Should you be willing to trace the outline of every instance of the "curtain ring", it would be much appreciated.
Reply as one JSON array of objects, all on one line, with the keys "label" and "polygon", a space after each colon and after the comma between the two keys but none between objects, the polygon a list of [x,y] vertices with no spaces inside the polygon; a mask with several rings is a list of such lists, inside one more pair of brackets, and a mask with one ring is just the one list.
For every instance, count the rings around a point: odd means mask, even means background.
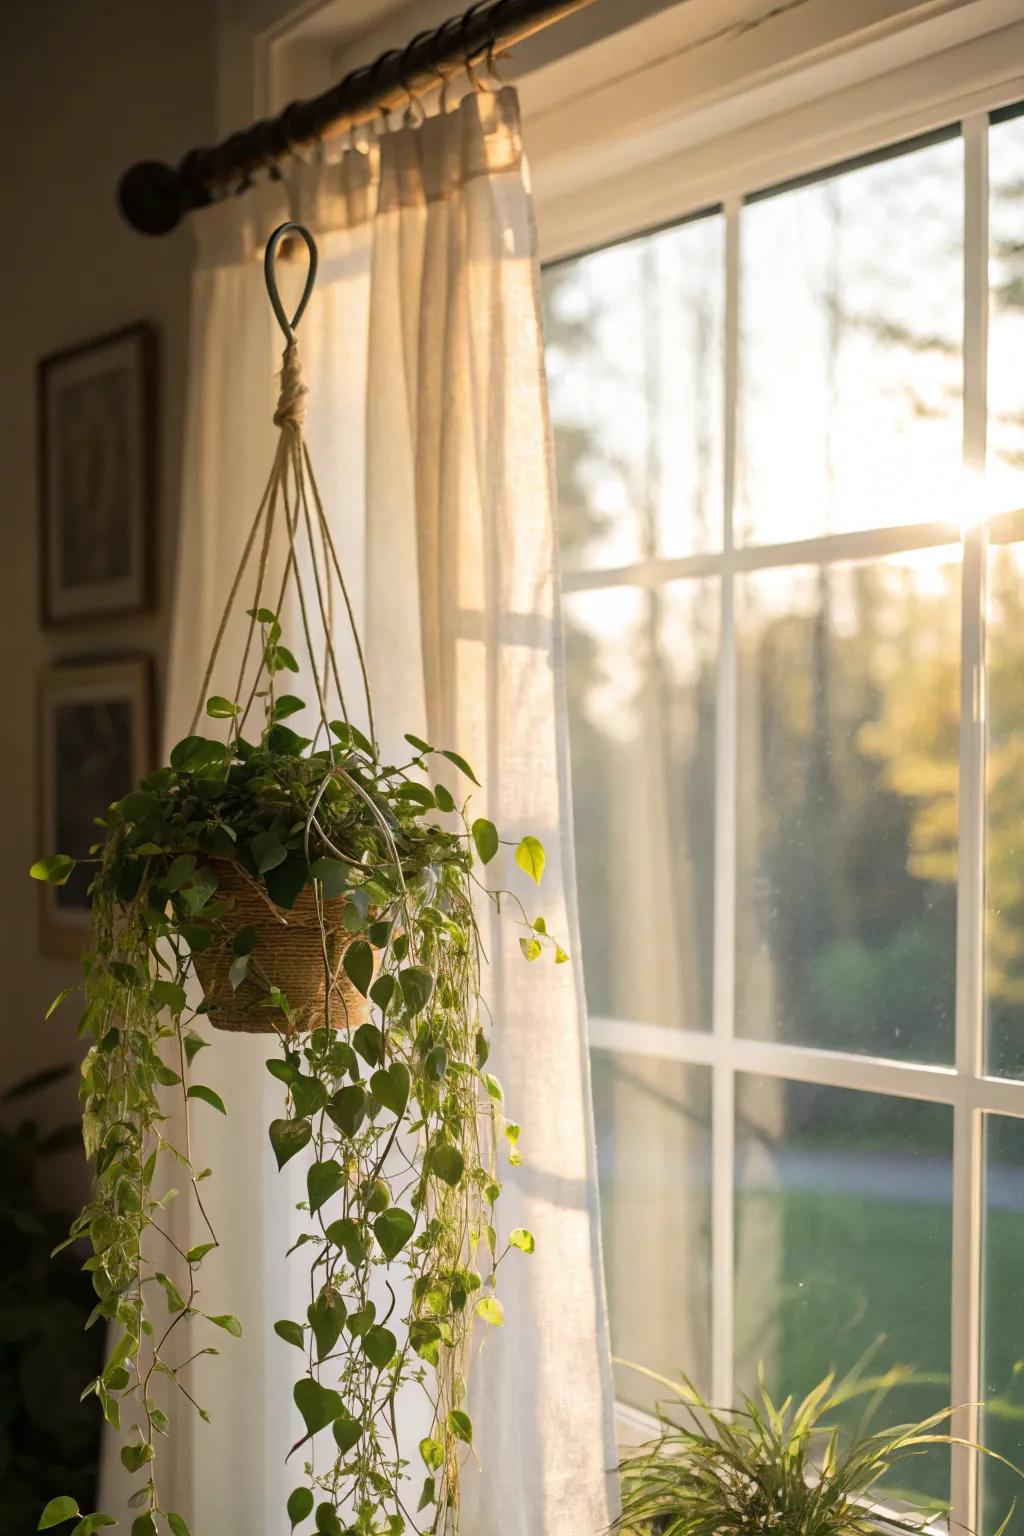
[{"label": "curtain ring", "polygon": [[[461,17],[458,28],[458,41],[464,52],[464,68],[474,90],[479,93],[484,89],[474,69],[474,55],[469,52],[467,35],[469,27],[476,13],[491,2],[489,0],[474,0]],[[477,50],[478,55],[487,50]]]}]

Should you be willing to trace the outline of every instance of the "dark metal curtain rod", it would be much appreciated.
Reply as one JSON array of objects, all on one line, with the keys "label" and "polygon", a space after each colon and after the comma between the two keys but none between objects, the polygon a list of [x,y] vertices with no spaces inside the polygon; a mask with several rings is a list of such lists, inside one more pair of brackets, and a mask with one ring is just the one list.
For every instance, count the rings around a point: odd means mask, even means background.
[{"label": "dark metal curtain rod", "polygon": [[260,120],[214,147],[192,149],[175,168],[159,162],[139,162],[122,175],[119,187],[119,206],[127,222],[142,233],[156,235],[170,232],[189,211],[207,205],[235,183],[242,186],[253,172],[273,165],[325,137],[373,118],[437,87],[442,80],[529,37],[554,22],[590,4],[593,0],[478,0],[466,12],[412,38],[405,48],[389,50],[371,64],[356,69],[316,98],[291,103],[276,118]]}]

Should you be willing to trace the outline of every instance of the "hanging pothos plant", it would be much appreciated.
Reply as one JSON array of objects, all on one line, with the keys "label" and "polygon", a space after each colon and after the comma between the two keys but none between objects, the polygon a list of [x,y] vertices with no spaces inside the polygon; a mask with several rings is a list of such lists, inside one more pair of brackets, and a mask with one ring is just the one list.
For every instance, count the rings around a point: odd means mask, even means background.
[{"label": "hanging pothos plant", "polygon": [[[179,1402],[205,1418],[186,1366],[217,1349],[194,1331],[198,1320],[238,1337],[236,1316],[203,1312],[199,1282],[204,1258],[218,1246],[190,1145],[189,1113],[197,1103],[225,1114],[221,1096],[192,1076],[205,1024],[277,1035],[279,1051],[266,1063],[283,1096],[268,1133],[279,1168],[303,1152],[308,1162],[302,1224],[292,1246],[309,1254],[309,1302],[304,1316],[273,1322],[278,1338],[304,1356],[292,1394],[305,1431],[291,1450],[306,1471],[286,1504],[292,1531],[310,1519],[323,1535],[458,1531],[460,1469],[474,1438],[465,1398],[469,1339],[474,1320],[502,1324],[495,1272],[511,1248],[532,1252],[533,1236],[521,1228],[499,1241],[493,1210],[501,1190],[499,1147],[516,1164],[519,1127],[504,1117],[501,1084],[487,1071],[488,1043],[481,1000],[482,949],[473,902],[483,897],[515,915],[524,957],[567,956],[513,894],[486,888],[477,871],[499,852],[498,831],[438,778],[437,767],[477,782],[466,760],[410,734],[408,761],[382,762],[367,689],[368,735],[350,721],[331,640],[333,589],[348,598],[302,438],[301,394],[293,332],[315,276],[315,246],[305,230],[289,224],[267,246],[268,289],[287,338],[275,464],[231,593],[238,592],[252,549],[261,548],[239,684],[233,696],[208,696],[206,714],[227,724],[223,740],[194,730],[105,817],[91,889],[94,935],[83,961],[83,1136],[95,1174],[93,1193],[67,1240],[88,1236],[96,1306],[89,1321],[117,1324],[107,1364],[88,1388],[123,1439],[121,1461],[140,1476],[131,1536],[190,1536],[186,1520],[161,1504],[157,1452]],[[418,1511],[406,1503],[410,1462],[397,1442],[396,1401],[406,1383],[418,1383],[430,1398],[432,1427],[419,1446]],[[272,272],[278,240],[287,230],[305,238],[311,259],[306,295],[290,325],[282,315]],[[299,664],[283,642],[278,616],[288,587],[295,587],[317,704],[279,688]],[[183,1170],[205,1233],[193,1247],[176,1241],[163,1165]],[[57,1497],[42,1512],[41,1531],[74,1520],[73,1536],[87,1536],[115,1520]],[[284,528],[287,556],[274,608],[263,606],[275,528]],[[540,841],[527,835],[514,847],[516,864],[538,882],[545,862]],[[58,854],[33,865],[33,876],[61,884],[75,866]],[[298,577],[297,541],[304,530],[319,622]],[[304,709],[316,721],[308,738],[284,722]]]}]

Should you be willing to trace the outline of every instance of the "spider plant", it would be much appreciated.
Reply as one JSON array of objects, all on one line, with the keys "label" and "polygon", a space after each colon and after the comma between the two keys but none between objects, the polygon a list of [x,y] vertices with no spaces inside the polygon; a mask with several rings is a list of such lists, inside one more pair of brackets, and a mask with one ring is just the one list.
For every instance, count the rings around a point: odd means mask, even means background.
[{"label": "spider plant", "polygon": [[[654,1440],[631,1453],[621,1462],[622,1514],[611,1529],[625,1536],[801,1536],[869,1536],[880,1529],[921,1533],[948,1505],[894,1490],[894,1480],[932,1447],[968,1444],[944,1430],[954,1409],[947,1408],[919,1421],[871,1431],[870,1422],[891,1388],[912,1378],[908,1367],[898,1366],[878,1376],[866,1377],[864,1360],[841,1380],[831,1371],[796,1405],[791,1397],[777,1405],[769,1394],[761,1366],[755,1394],[743,1396],[741,1407],[731,1412],[713,1409],[688,1380],[681,1386],[644,1369],[643,1373],[673,1390],[673,1400],[659,1404],[659,1433]],[[859,1396],[867,1401],[857,1429],[845,1431],[835,1419],[844,1406]],[[994,1536],[1003,1536],[1013,1513],[1012,1507]],[[1004,1457],[978,1449],[1009,1466]],[[889,1491],[881,1495],[883,1479]]]}]

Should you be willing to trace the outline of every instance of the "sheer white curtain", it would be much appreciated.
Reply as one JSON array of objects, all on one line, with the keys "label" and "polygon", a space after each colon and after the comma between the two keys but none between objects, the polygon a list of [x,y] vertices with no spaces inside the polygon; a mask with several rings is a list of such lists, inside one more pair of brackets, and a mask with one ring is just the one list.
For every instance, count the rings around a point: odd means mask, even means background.
[{"label": "sheer white curtain", "polygon": [[[505,1171],[500,1223],[534,1231],[535,1255],[510,1254],[502,1269],[505,1328],[478,1329],[470,1392],[480,1466],[467,1468],[464,1536],[597,1536],[608,1524],[614,1499],[611,1385],[601,1272],[583,994],[580,975],[555,565],[551,467],[543,380],[534,229],[514,91],[472,94],[454,112],[380,136],[375,145],[200,214],[184,491],[166,715],[167,745],[185,733],[233,567],[269,467],[279,339],[263,289],[260,257],[267,234],[287,216],[305,221],[320,244],[320,279],[299,330],[311,451],[362,622],[379,726],[386,749],[411,730],[468,757],[484,786],[472,803],[511,839],[532,831],[544,841],[549,861],[539,893],[511,864],[489,867],[567,942],[573,964],[524,963],[511,925],[487,932],[494,1069],[504,1083],[509,1115],[522,1123],[523,1166]],[[214,1420],[209,1427],[179,1413],[165,1505],[191,1514],[194,1536],[281,1536],[284,1498],[300,1477],[283,1466],[294,1359],[271,1329],[275,1318],[303,1315],[301,1257],[285,1260],[304,1172],[278,1174],[266,1136],[282,1091],[265,1070],[266,1041],[222,1035],[196,1061],[228,1103],[229,1118],[197,1114],[198,1158],[216,1169],[209,1188],[222,1249],[205,1263],[204,1310],[238,1312],[246,1335],[194,1369],[191,1386]],[[302,283],[305,254],[286,278]]]}]

